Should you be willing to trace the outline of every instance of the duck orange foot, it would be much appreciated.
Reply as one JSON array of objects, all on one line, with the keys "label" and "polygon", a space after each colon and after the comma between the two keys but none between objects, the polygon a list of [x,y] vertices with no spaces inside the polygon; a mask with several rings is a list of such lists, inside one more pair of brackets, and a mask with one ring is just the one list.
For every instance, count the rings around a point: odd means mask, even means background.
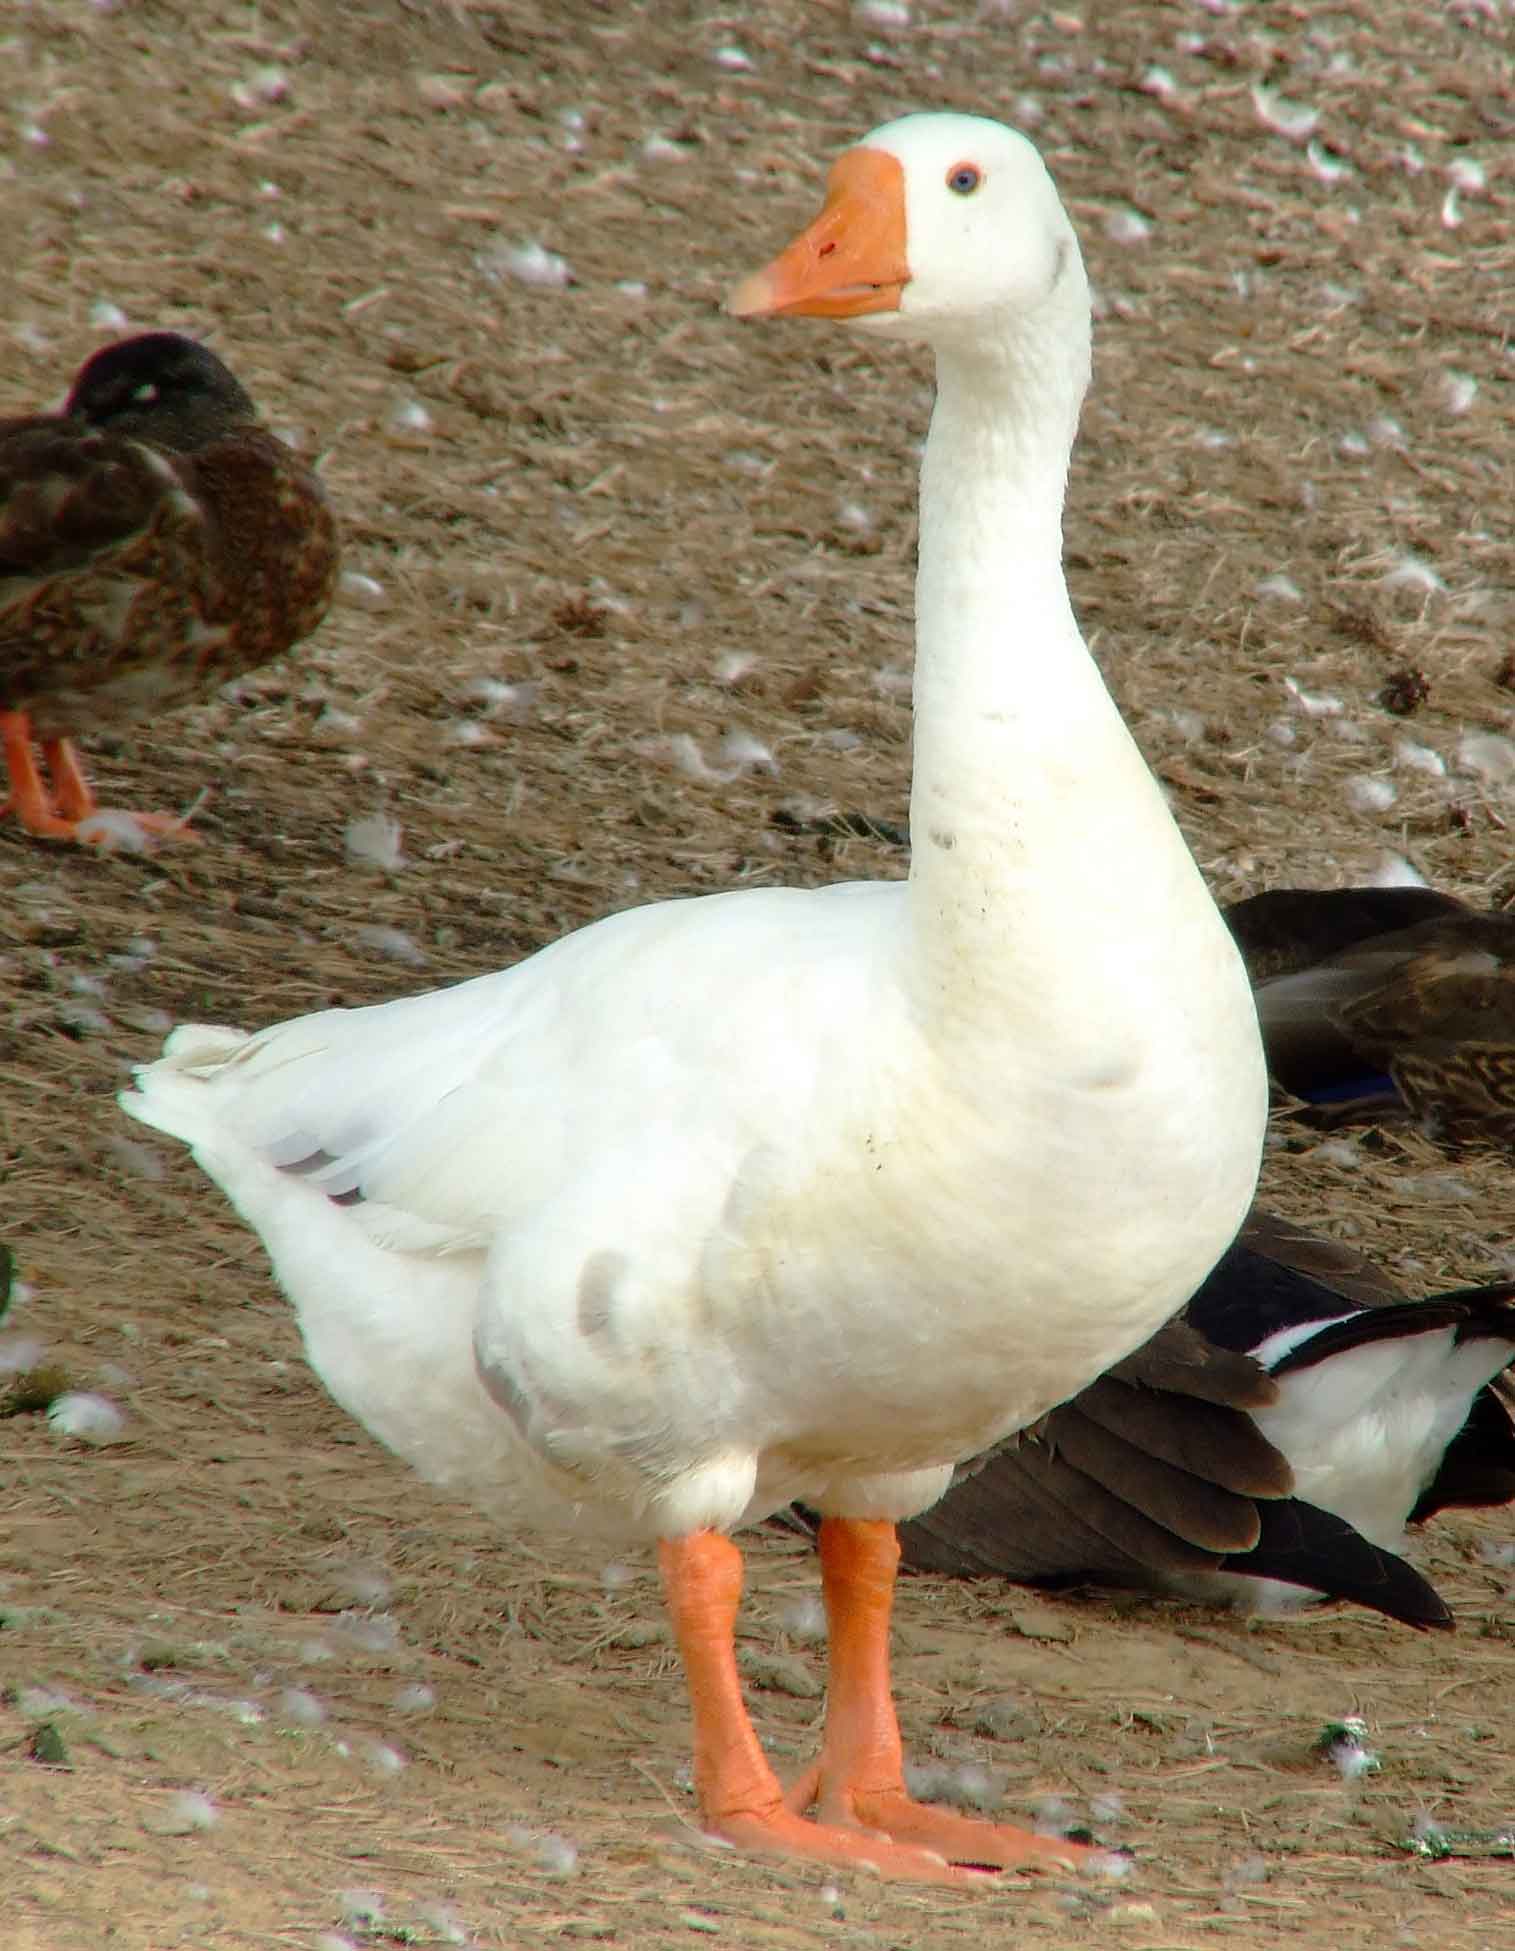
[{"label": "duck orange foot", "polygon": [[198,844],[200,837],[181,816],[165,812],[101,811],[71,742],[63,738],[41,740],[43,760],[51,786],[38,764],[27,713],[0,710],[0,743],[11,789],[0,810],[14,815],[25,830],[39,837],[102,847],[131,846],[130,831],[136,829],[138,849],[158,839],[181,839]]}]

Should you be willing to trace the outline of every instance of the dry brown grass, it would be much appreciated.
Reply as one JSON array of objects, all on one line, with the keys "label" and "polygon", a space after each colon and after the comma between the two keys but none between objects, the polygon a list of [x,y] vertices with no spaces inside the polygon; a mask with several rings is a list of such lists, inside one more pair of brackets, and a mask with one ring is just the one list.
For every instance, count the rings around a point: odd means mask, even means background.
[{"label": "dry brown grass", "polygon": [[[90,4],[40,0],[7,23],[6,70],[24,103],[0,150],[7,357],[0,412],[52,398],[98,338],[91,307],[208,333],[279,427],[301,429],[345,517],[351,568],[382,584],[383,607],[347,603],[303,653],[224,703],[122,737],[95,761],[108,792],[137,804],[185,804],[210,781],[202,851],[95,861],[0,832],[4,1229],[37,1292],[17,1315],[85,1385],[114,1377],[134,1440],[97,1453],[60,1443],[33,1417],[4,1423],[10,1529],[0,1562],[0,1681],[66,1692],[67,1772],[27,1760],[27,1716],[0,1709],[4,1936],[17,1947],[311,1946],[340,1925],[343,1890],[381,1887],[391,1921],[443,1942],[446,1901],[481,1946],[593,1937],[654,1948],[709,1930],[735,1946],[953,1946],[982,1936],[984,1903],[848,1884],[835,1906],[810,1879],[690,1849],[679,1689],[646,1574],[608,1592],[595,1557],[500,1538],[381,1456],[319,1393],[253,1245],[186,1165],[150,1177],[109,1096],[167,1017],[252,1021],[478,972],[622,902],[749,881],[901,873],[897,845],[823,830],[830,812],[898,824],[905,811],[914,449],[929,398],[923,362],[816,328],[739,329],[717,313],[719,292],[809,212],[824,156],[888,113],[937,103],[1021,116],[1023,96],[1084,234],[1104,313],[1069,518],[1070,580],[1108,674],[1219,893],[1362,877],[1391,848],[1456,892],[1507,898],[1509,793],[1455,767],[1464,730],[1510,732],[1513,631],[1509,10],[1382,3],[1221,13],[1145,0],[1066,12],[918,0],[907,33],[794,0],[729,14],[677,4]],[[917,1580],[904,1596],[899,1683],[910,1742],[989,1758],[1019,1812],[1041,1793],[1123,1795],[1139,1873],[1108,1892],[1028,1888],[991,1898],[995,1925],[1043,1943],[1499,1945],[1507,1865],[1413,1863],[1385,1841],[1420,1807],[1481,1827],[1515,1814],[1507,1579],[1476,1554],[1506,1518],[1438,1527],[1429,1564],[1463,1618],[1457,1641],[1424,1641],[1360,1615],[1265,1627]],[[1421,1286],[1509,1268],[1515,1199],[1502,1166],[1457,1165],[1396,1134],[1344,1155],[1285,1137],[1267,1172],[1277,1205],[1364,1243]],[[1356,1708],[1370,1718],[1385,1771],[1353,1793],[1309,1749],[1322,1720]],[[752,1643],[785,1650],[782,1599],[811,1576],[794,1546],[759,1543]],[[338,1620],[352,1562],[386,1567],[397,1640],[375,1647]],[[389,877],[343,859],[344,821],[377,809],[402,822],[408,866]],[[1329,180],[1257,116],[1256,84],[1317,108]],[[761,739],[778,765],[721,783],[678,769],[681,736],[712,762],[728,729]],[[478,260],[527,239],[567,257],[567,290],[487,278]],[[999,1744],[963,1733],[975,1701],[1009,1691],[1035,1700],[1042,1732]],[[815,1700],[760,1692],[762,1727],[781,1753],[809,1742]],[[211,1794],[222,1817],[207,1833],[161,1835],[157,1815],[181,1787]],[[537,689],[455,743],[479,676]],[[1375,702],[1399,670],[1424,671],[1431,694],[1407,722]],[[1447,588],[1421,595],[1383,580],[1405,551],[1432,562]],[[1447,165],[1463,156],[1490,170],[1446,229]],[[579,1844],[580,1874],[551,1877],[532,1839],[555,1830]],[[360,926],[403,929],[426,966],[387,961]],[[287,1686],[320,1694],[323,1727],[280,1723]],[[1394,763],[1407,735],[1452,762],[1442,779]],[[1290,709],[1284,678],[1343,702],[1334,718]],[[1153,223],[1145,243],[1113,242],[1106,219],[1130,206]],[[1353,777],[1392,779],[1392,809],[1355,810]],[[1448,412],[1448,371],[1479,381],[1468,411]],[[432,1712],[403,1714],[397,1687],[433,1686]],[[269,66],[288,76],[280,100],[245,95]],[[682,161],[644,156],[653,131],[681,140]],[[1154,62],[1175,77],[1171,104],[1141,85]],[[1299,601],[1258,594],[1286,573]]]}]

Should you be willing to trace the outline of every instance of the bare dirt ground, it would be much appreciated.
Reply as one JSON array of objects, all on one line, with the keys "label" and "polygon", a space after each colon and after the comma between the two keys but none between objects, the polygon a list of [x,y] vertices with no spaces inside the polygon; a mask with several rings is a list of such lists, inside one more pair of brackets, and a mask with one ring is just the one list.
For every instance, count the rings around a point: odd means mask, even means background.
[{"label": "bare dirt ground", "polygon": [[[811,212],[826,157],[899,110],[948,104],[1018,119],[1042,142],[1082,230],[1100,299],[1096,382],[1071,483],[1069,574],[1089,636],[1218,893],[1366,878],[1396,855],[1455,892],[1506,900],[1512,796],[1514,15],[1504,1],[1030,5],[618,4],[34,0],[0,22],[10,113],[0,138],[0,413],[56,399],[79,360],[125,321],[203,331],[331,484],[358,584],[311,645],[225,700],[94,750],[107,799],[181,807],[208,784],[201,850],[98,859],[0,831],[2,1231],[30,1288],[3,1328],[126,1410],[126,1441],[89,1449],[25,1414],[2,1423],[6,1534],[0,1546],[0,1917],[8,1947],[230,1947],[413,1943],[917,1947],[1008,1941],[1171,1950],[1217,1942],[1446,1947],[1515,1945],[1508,1861],[1421,1862],[1396,1847],[1419,1812],[1474,1829],[1515,1819],[1514,1625],[1505,1514],[1438,1525],[1418,1552],[1459,1612],[1458,1635],[1423,1639],[1354,1612],[1287,1625],[918,1579],[902,1595],[898,1686],[913,1752],[981,1762],[1012,1816],[1057,1797],[1137,1851],[1134,1874],[1109,1887],[1043,1881],[967,1898],[802,1875],[701,1851],[688,1825],[682,1694],[646,1565],[504,1536],[428,1491],[345,1421],[311,1377],[255,1245],[188,1165],[129,1131],[110,1097],[171,1019],[254,1022],[474,974],[626,901],[755,882],[902,873],[915,456],[930,398],[923,361],[813,324],[739,329],[717,299]],[[1425,1290],[1515,1264],[1515,1193],[1504,1165],[1448,1160],[1404,1134],[1323,1147],[1283,1126],[1266,1177],[1279,1208],[1362,1242]],[[748,1630],[762,1731],[784,1757],[812,1741],[820,1658],[796,1630],[814,1571],[797,1540],[755,1540]],[[1327,1720],[1363,1714],[1383,1768],[1349,1785],[1313,1747]],[[344,826],[370,813],[400,822],[403,865],[349,860]],[[522,281],[520,245],[561,255],[571,283]],[[1021,1702],[1003,1739],[974,1731],[987,1702]]]}]

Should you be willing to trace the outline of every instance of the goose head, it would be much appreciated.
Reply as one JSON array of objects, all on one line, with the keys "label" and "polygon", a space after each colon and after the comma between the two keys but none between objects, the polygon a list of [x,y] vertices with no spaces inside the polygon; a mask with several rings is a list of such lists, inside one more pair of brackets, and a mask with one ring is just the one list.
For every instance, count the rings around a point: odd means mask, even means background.
[{"label": "goose head", "polygon": [[738,284],[726,305],[735,316],[814,316],[844,319],[877,335],[946,344],[965,336],[980,340],[1032,327],[1071,332],[1075,345],[1088,339],[1088,291],[1076,238],[1054,184],[1034,146],[1013,129],[990,119],[952,113],[918,113],[881,125],[833,163],[823,211],[776,259]]}]

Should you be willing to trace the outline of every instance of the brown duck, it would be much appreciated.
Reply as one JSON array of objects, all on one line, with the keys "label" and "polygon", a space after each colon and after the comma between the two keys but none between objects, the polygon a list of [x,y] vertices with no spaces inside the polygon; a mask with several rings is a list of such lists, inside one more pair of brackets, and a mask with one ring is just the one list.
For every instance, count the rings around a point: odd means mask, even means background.
[{"label": "brown duck", "polygon": [[1319,1126],[1412,1117],[1426,1134],[1452,1151],[1479,1144],[1515,1145],[1515,914],[1479,911],[1430,888],[1347,888],[1331,890],[1281,889],[1249,897],[1223,911],[1251,973],[1270,1071],[1276,1083],[1311,1106],[1303,1115]]},{"label": "brown duck", "polygon": [[[205,347],[176,333],[154,332],[111,344],[82,366],[61,413],[0,421],[0,736],[9,777],[8,808],[28,831],[47,838],[101,840],[109,828],[88,826],[97,806],[71,740],[208,697],[228,680],[279,655],[316,628],[329,608],[338,570],[338,541],[333,517],[316,474],[259,422],[253,401],[221,361]],[[160,812],[128,815],[143,837],[186,833],[182,818]]]}]

